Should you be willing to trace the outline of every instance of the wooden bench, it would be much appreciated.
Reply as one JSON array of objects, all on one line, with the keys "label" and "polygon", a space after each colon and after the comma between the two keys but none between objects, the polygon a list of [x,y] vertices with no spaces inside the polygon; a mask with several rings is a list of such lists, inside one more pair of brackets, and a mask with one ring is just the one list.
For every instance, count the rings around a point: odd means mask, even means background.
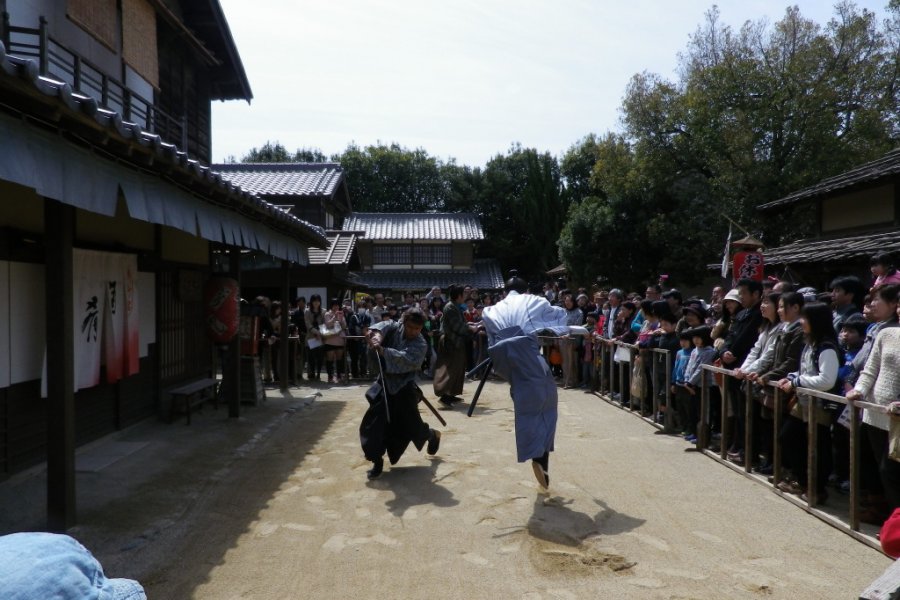
[{"label": "wooden bench", "polygon": [[191,419],[191,412],[195,406],[200,406],[208,400],[212,400],[216,411],[218,407],[218,388],[219,380],[212,378],[205,378],[186,383],[182,385],[168,390],[168,394],[172,397],[172,415],[174,416],[176,410],[179,404],[183,403],[185,411],[187,415],[187,424],[190,425]]}]

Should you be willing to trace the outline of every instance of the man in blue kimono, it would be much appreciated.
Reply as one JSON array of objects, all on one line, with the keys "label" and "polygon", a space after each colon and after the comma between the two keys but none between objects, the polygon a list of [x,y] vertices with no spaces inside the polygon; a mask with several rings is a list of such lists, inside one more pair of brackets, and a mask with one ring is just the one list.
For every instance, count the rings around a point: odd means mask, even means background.
[{"label": "man in blue kimono", "polygon": [[507,297],[497,304],[484,309],[483,321],[488,337],[488,350],[495,372],[508,381],[515,411],[515,427],[518,462],[531,460],[534,474],[540,486],[546,489],[549,485],[549,452],[553,450],[558,413],[557,408],[557,389],[548,364],[541,354],[537,337],[539,332],[549,331],[559,335],[568,334],[565,308],[552,306],[544,296],[527,293],[527,282],[514,276],[506,282]]},{"label": "man in blue kimono", "polygon": [[440,441],[440,432],[429,427],[420,416],[418,406],[422,392],[415,383],[416,374],[421,366],[428,348],[427,343],[421,333],[425,320],[424,314],[420,308],[412,307],[404,312],[403,317],[399,322],[388,320],[372,324],[368,330],[367,337],[374,372],[378,373],[377,361],[381,361],[383,377],[370,388],[366,395],[370,405],[364,416],[359,429],[361,445],[366,458],[374,464],[367,474],[368,479],[374,479],[381,475],[383,468],[383,457],[386,452],[391,465],[395,464],[405,451],[411,441],[419,451],[427,442],[427,453],[432,456],[437,452]]}]

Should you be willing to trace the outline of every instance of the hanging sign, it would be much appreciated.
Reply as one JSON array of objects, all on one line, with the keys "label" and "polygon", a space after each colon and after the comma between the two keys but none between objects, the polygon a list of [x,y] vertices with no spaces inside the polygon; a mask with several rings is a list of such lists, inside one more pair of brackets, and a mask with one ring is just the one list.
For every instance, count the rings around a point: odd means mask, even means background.
[{"label": "hanging sign", "polygon": [[762,281],[764,276],[764,259],[762,253],[756,252],[737,252],[733,258],[733,279],[735,282],[743,278]]}]

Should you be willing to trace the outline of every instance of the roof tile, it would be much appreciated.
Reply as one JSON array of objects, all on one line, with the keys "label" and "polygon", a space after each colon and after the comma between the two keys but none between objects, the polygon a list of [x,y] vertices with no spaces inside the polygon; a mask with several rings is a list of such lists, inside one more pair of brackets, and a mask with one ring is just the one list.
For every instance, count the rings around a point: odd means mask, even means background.
[{"label": "roof tile", "polygon": [[223,178],[252,193],[267,196],[333,196],[344,178],[344,173],[340,164],[336,163],[229,163],[212,165],[213,170],[219,172]]},{"label": "roof tile", "polygon": [[484,234],[477,216],[470,213],[352,213],[343,223],[343,230],[365,231],[365,238],[369,240],[484,240]]},{"label": "roof tile", "polygon": [[900,174],[900,148],[890,152],[876,160],[865,163],[838,175],[823,180],[815,185],[804,188],[780,199],[759,205],[758,209],[765,210],[790,204],[814,197],[828,194],[845,188],[894,175]]}]

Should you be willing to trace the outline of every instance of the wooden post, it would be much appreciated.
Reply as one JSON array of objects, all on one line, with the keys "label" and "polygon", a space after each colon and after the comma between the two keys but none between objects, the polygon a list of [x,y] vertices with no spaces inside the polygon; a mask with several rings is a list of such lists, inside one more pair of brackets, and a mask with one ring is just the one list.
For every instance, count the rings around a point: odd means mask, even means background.
[{"label": "wooden post", "polygon": [[818,437],[816,413],[816,405],[819,400],[815,397],[809,397],[807,409],[808,413],[808,441],[807,488],[806,490],[808,506],[813,507],[818,504],[817,489],[817,465],[818,461],[817,444]]},{"label": "wooden post", "polygon": [[[701,365],[700,376],[700,411],[697,436],[697,450],[705,450],[708,446],[710,430],[709,405],[709,396],[708,387],[706,383],[708,373]],[[692,404],[695,398],[690,398],[689,400]]]},{"label": "wooden post", "polygon": [[[228,418],[240,418],[241,384],[241,346],[240,335],[235,335],[228,348],[228,367],[230,371],[232,383],[228,388]],[[229,252],[229,268],[231,276],[237,281],[239,290],[241,278],[240,253],[240,247],[232,247]]]},{"label": "wooden post", "polygon": [[282,393],[288,392],[289,358],[290,345],[289,338],[289,307],[290,261],[283,259],[281,266],[282,281],[281,282],[281,302],[282,308],[280,316],[280,333],[279,344],[278,365],[280,378],[279,383],[279,388]]},{"label": "wooden post", "polygon": [[41,75],[47,75],[49,67],[49,48],[47,26],[47,20],[42,14],[39,18],[39,71]]},{"label": "wooden post", "polygon": [[773,485],[777,485],[782,480],[782,447],[780,439],[780,434],[783,421],[783,401],[782,390],[776,386],[774,390],[773,443],[773,456],[772,460],[773,468]]},{"label": "wooden post", "polygon": [[859,531],[859,484],[860,462],[860,417],[859,412],[852,400],[848,401],[849,413],[850,435],[850,473],[849,523],[851,531]]},{"label": "wooden post", "polygon": [[63,532],[76,523],[75,469],[74,340],[74,317],[73,248],[75,225],[75,208],[44,198],[45,253],[45,299],[47,386],[47,524],[49,531]]},{"label": "wooden post", "polygon": [[720,422],[720,432],[721,434],[719,454],[722,460],[727,460],[727,447],[733,442],[732,438],[735,432],[733,428],[728,428],[729,422],[727,416],[730,399],[729,382],[726,375],[722,375],[722,379],[723,383],[721,391]]},{"label": "wooden post", "polygon": [[744,401],[745,405],[745,416],[744,465],[745,471],[749,474],[752,470],[752,463],[755,456],[753,455],[755,450],[752,443],[753,437],[753,407],[752,386],[750,382],[746,380]]}]

